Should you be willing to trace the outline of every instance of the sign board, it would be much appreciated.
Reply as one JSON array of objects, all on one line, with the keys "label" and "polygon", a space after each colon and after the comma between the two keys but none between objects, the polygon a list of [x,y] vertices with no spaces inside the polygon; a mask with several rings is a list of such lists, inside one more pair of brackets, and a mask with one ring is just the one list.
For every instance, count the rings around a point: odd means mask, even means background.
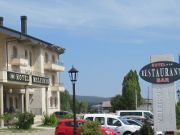
[{"label": "sign board", "polygon": [[49,78],[45,77],[36,76],[32,75],[32,83],[45,85],[49,85]]},{"label": "sign board", "polygon": [[7,71],[7,80],[14,81],[25,82],[29,82],[29,75],[20,73],[13,72]]},{"label": "sign board", "polygon": [[171,83],[179,79],[180,79],[180,64],[170,61],[157,61],[159,62],[154,62],[149,64],[145,66],[141,69],[139,74],[142,79],[151,83],[160,84],[164,84]]},{"label": "sign board", "polygon": [[175,95],[176,90],[175,86],[174,81],[180,79],[180,65],[177,63],[173,62],[173,57],[170,55],[153,55],[155,56],[151,56],[151,63],[145,66],[140,70],[139,74],[141,78],[148,82],[152,83],[153,97],[153,103],[154,123],[154,130],[157,131],[164,131],[162,132],[171,131],[176,131],[176,122],[175,103],[176,103],[175,98],[176,93]]}]

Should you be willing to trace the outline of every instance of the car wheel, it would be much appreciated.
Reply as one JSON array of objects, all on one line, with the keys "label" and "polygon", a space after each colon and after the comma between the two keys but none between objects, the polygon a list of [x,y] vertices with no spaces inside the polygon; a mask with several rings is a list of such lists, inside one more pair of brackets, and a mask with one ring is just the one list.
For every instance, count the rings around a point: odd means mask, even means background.
[{"label": "car wheel", "polygon": [[66,135],[64,133],[60,133],[57,135]]},{"label": "car wheel", "polygon": [[122,135],[132,135],[132,133],[130,132],[126,132]]}]

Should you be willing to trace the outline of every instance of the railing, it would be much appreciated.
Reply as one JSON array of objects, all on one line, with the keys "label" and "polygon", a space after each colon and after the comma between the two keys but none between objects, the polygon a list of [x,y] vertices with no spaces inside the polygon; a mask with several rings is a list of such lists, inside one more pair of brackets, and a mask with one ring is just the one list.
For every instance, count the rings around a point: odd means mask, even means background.
[{"label": "railing", "polygon": [[64,87],[64,84],[59,82],[60,83],[52,83],[52,86],[60,86]]},{"label": "railing", "polygon": [[44,64],[55,64],[59,65],[64,66],[64,63],[63,63],[59,61],[47,61],[49,62],[44,62]]}]

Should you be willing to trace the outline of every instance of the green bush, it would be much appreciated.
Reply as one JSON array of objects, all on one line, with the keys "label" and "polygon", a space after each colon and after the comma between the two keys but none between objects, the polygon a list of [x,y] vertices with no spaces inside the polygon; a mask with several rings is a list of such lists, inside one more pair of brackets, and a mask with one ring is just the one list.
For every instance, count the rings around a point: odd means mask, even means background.
[{"label": "green bush", "polygon": [[72,119],[73,118],[73,114],[67,114],[63,116],[63,119]]},{"label": "green bush", "polygon": [[13,113],[6,113],[0,118],[3,119],[8,128],[13,125],[15,125],[15,120],[14,122],[15,116]]},{"label": "green bush", "polygon": [[57,124],[58,122],[58,121],[55,115],[53,114],[49,115],[44,115],[43,121],[43,125],[48,126],[53,126]]},{"label": "green bush", "polygon": [[81,135],[103,135],[101,131],[99,130],[100,126],[98,122],[90,121],[92,122],[88,122],[88,123],[83,125],[79,128],[81,128]]},{"label": "green bush", "polygon": [[146,121],[145,122],[143,126],[142,126],[139,132],[140,135],[154,135],[154,132],[150,124]]},{"label": "green bush", "polygon": [[24,113],[20,113],[17,115],[18,121],[16,124],[17,128],[24,129],[30,129],[32,125],[34,122],[34,115],[31,113],[26,112]]}]

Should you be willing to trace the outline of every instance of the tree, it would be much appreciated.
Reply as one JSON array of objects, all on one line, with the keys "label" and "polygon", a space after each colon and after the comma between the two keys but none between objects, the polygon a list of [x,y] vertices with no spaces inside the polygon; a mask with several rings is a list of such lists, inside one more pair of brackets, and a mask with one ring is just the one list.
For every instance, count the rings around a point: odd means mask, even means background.
[{"label": "tree", "polygon": [[70,107],[71,97],[69,93],[66,89],[64,92],[60,92],[60,100],[61,106],[61,110],[66,111],[71,111],[71,105]]},{"label": "tree", "polygon": [[78,113],[86,113],[88,110],[88,103],[84,101],[79,101],[81,102],[77,102],[77,107]]},{"label": "tree", "polygon": [[176,105],[176,121],[177,127],[179,130],[180,126],[180,103],[179,101]]},{"label": "tree", "polygon": [[139,132],[140,135],[154,135],[154,132],[151,125],[146,121],[145,122],[143,126],[142,126]]},{"label": "tree", "polygon": [[120,95],[116,95],[116,96],[111,98],[111,104],[113,113],[114,112],[117,110],[121,110],[125,109],[124,102],[124,100],[122,96]]},{"label": "tree", "polygon": [[[61,106],[61,110],[65,111],[69,111],[72,112],[73,108],[73,101],[72,97],[66,89],[65,91],[60,93],[60,100]],[[79,113],[83,113],[88,111],[88,103],[84,101],[80,101],[76,100],[76,112]]]},{"label": "tree", "polygon": [[126,109],[136,109],[136,106],[139,106],[141,103],[141,93],[140,93],[141,91],[138,78],[137,72],[135,71],[130,70],[130,72],[125,76],[123,82],[122,95],[123,99],[127,102],[124,102],[125,108]]}]

